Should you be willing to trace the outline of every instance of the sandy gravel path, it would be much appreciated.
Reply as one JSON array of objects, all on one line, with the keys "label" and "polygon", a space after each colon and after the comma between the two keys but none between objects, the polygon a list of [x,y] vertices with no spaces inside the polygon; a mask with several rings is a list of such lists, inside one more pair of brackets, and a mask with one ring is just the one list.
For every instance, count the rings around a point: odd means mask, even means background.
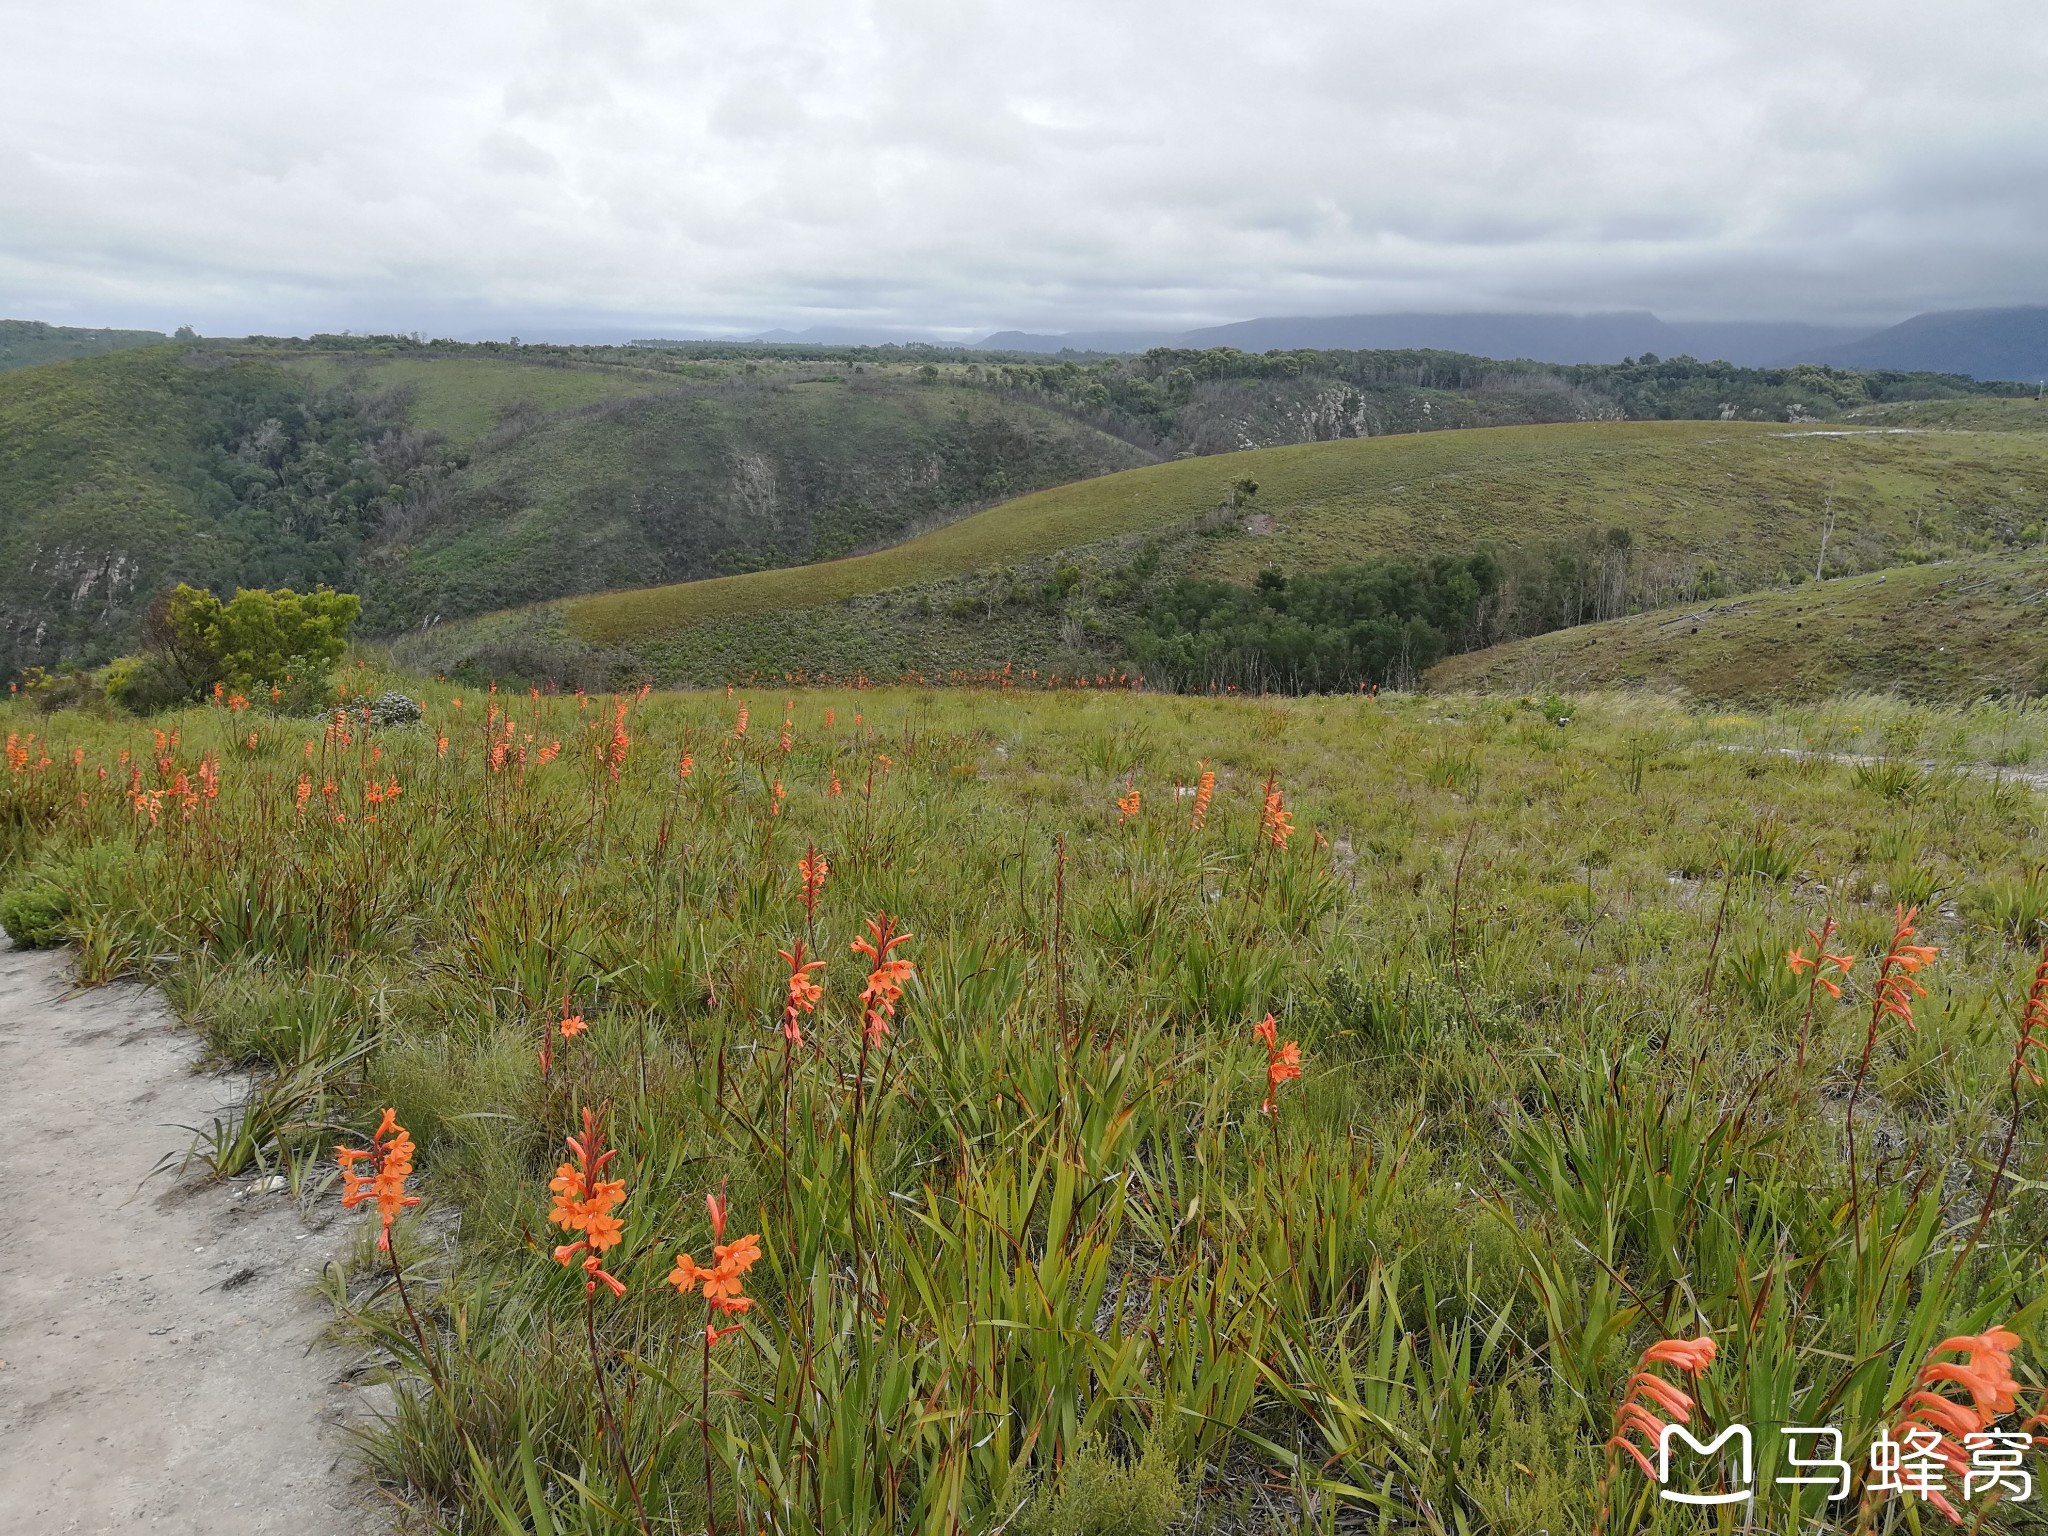
[{"label": "sandy gravel path", "polygon": [[201,1123],[234,1094],[234,1082],[190,1071],[198,1047],[148,988],[126,984],[70,993],[65,955],[15,950],[0,938],[0,1189],[5,1195],[4,1235],[0,1235],[0,1531],[20,1536],[133,1531],[199,1536],[368,1536],[387,1527],[355,1475],[344,1427],[356,1415],[355,1394],[336,1380],[346,1362],[315,1343],[328,1314],[305,1289],[343,1245],[345,1226],[323,1211],[310,1226],[288,1195],[147,1177],[160,1158],[189,1144],[179,1125]]}]

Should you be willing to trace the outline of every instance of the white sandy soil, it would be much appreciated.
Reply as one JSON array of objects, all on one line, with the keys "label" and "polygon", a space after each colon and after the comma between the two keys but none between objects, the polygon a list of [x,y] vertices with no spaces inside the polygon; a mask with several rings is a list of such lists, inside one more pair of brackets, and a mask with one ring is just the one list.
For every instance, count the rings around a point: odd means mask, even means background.
[{"label": "white sandy soil", "polygon": [[342,1250],[349,1225],[327,1202],[307,1216],[287,1194],[150,1174],[164,1154],[183,1155],[190,1134],[236,1095],[237,1081],[193,1072],[198,1046],[150,989],[130,983],[72,992],[64,954],[13,949],[0,940],[0,1449],[0,1531],[12,1536],[141,1531],[176,1536],[370,1536],[389,1527],[354,1468],[346,1426],[358,1418],[357,1394],[338,1379],[349,1363],[317,1342],[329,1312],[308,1287]]}]

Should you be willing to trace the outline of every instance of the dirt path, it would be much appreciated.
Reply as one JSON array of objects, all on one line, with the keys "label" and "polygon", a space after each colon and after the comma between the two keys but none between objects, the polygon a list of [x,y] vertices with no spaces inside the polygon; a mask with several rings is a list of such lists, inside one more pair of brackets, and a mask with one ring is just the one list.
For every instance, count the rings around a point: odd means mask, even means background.
[{"label": "dirt path", "polygon": [[344,1362],[314,1344],[328,1314],[305,1289],[343,1245],[345,1226],[323,1212],[310,1227],[288,1195],[146,1177],[161,1157],[189,1143],[179,1124],[201,1123],[232,1095],[233,1082],[190,1072],[197,1046],[149,989],[123,984],[67,995],[68,961],[62,954],[16,951],[0,939],[0,1189],[6,1192],[5,1233],[0,1239],[0,1531],[31,1536],[144,1531],[186,1536],[363,1536],[387,1529],[353,1472],[344,1425],[355,1417],[354,1394],[335,1379]]}]

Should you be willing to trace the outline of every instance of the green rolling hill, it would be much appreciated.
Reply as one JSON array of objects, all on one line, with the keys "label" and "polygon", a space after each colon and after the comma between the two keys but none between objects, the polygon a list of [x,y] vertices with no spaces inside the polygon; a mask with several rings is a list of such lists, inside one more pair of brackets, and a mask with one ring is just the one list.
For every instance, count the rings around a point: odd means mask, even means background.
[{"label": "green rolling hill", "polygon": [[[1898,554],[1989,547],[2016,536],[2036,502],[2041,406],[1940,377],[1741,369],[1680,359],[1562,370],[1431,353],[1238,354],[1216,349],[1074,364],[907,348],[463,346],[398,338],[182,340],[0,372],[0,668],[97,662],[131,648],[139,609],[168,584],[336,586],[363,594],[365,634],[393,636],[469,619],[414,646],[454,666],[713,678],[751,670],[968,668],[1006,660],[1075,670],[1116,661],[1132,614],[1174,580],[1312,571],[1380,554],[1580,544],[1624,530],[1632,541],[1615,600],[1646,604],[1799,569],[1830,488],[1843,526],[1833,545],[1841,569],[1860,569]],[[1806,440],[1784,418],[1861,434]]]},{"label": "green rolling hill", "polygon": [[1895,692],[1912,699],[1951,699],[2048,693],[2048,546],[2024,552],[1908,566],[1575,627],[1448,658],[1430,669],[1425,682],[1434,690],[1528,693],[1634,687],[1744,704],[1814,699],[1845,691]]},{"label": "green rolling hill", "polygon": [[883,542],[1013,493],[1149,462],[1150,453],[1040,401],[1003,396],[898,360],[856,365],[787,360],[675,358],[654,352],[352,345],[220,344],[148,348],[0,374],[0,671],[69,660],[95,662],[129,648],[140,605],[177,580],[216,587],[327,583],[364,594],[366,631],[381,633],[533,599],[794,562]]},{"label": "green rolling hill", "polygon": [[59,326],[39,322],[0,319],[0,372],[145,346],[160,345],[170,340],[162,332]]},{"label": "green rolling hill", "polygon": [[1832,574],[2018,545],[2035,538],[2048,511],[2048,435],[2034,430],[1945,430],[1892,423],[1851,428],[1678,422],[1550,425],[1325,442],[1174,461],[1020,497],[875,553],[803,567],[574,599],[460,626],[412,642],[409,655],[445,669],[557,669],[582,652],[668,680],[708,681],[755,672],[901,673],[1018,665],[1065,672],[1098,670],[1122,657],[1121,628],[1161,584],[1189,577],[1246,583],[1264,569],[1298,575],[1399,553],[1420,556],[1488,549],[1552,563],[1567,554],[1607,588],[1591,604],[1616,613],[1789,579],[1813,568],[1831,509],[1827,568]]}]

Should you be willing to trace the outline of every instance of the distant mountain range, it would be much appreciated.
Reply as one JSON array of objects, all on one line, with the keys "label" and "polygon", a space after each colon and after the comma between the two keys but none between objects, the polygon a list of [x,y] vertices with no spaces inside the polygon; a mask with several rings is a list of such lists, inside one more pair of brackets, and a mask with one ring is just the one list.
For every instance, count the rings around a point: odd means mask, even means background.
[{"label": "distant mountain range", "polygon": [[[1791,322],[1668,322],[1645,310],[1581,314],[1399,313],[1313,317],[1269,317],[1180,331],[1101,330],[1051,334],[1007,329],[970,344],[974,349],[1020,353],[1136,354],[1155,347],[1232,348],[1249,353],[1283,350],[1436,350],[1504,360],[1524,359],[1555,364],[1611,363],[1651,354],[1665,358],[1685,355],[1747,367],[1789,366],[1805,362],[1866,370],[1929,371],[2026,384],[2048,380],[2048,305],[1928,312],[1883,329]],[[0,371],[170,340],[158,332],[61,327],[32,322],[0,321]],[[957,348],[962,343],[931,331],[859,326],[814,326],[802,330],[776,329],[745,336],[671,336],[667,341],[734,341],[825,347],[892,345]],[[593,345],[646,344],[633,330],[543,326],[523,335],[528,342]]]},{"label": "distant mountain range", "polygon": [[1004,331],[986,339],[983,347],[1028,351],[1088,350],[1125,351],[1160,345],[1199,348],[1225,346],[1244,351],[1433,349],[1501,359],[1526,359],[1559,364],[1613,362],[1647,353],[1717,358],[1742,366],[1767,366],[1792,353],[1815,352],[1866,336],[1866,328],[1821,326],[1794,322],[1670,324],[1645,311],[1586,314],[1404,313],[1326,317],[1264,318],[1146,338],[1122,332],[1078,333],[1068,339]]},{"label": "distant mountain range", "polygon": [[1872,335],[1819,351],[1810,360],[1851,368],[1966,373],[1981,379],[1999,379],[2038,384],[2048,377],[2048,305],[1925,313]]},{"label": "distant mountain range", "polygon": [[1645,311],[1586,314],[1405,313],[1349,316],[1264,318],[1174,333],[1078,332],[1061,335],[1000,331],[976,344],[984,349],[1026,352],[1134,352],[1157,346],[1200,348],[1225,346],[1252,353],[1278,349],[1434,349],[1502,359],[1527,359],[1561,364],[1611,362],[1648,353],[1664,357],[1684,355],[1754,367],[1814,362],[1861,369],[1924,370],[2027,383],[2048,377],[2048,306],[1926,313],[1883,330],[1789,322],[1667,322]]}]

